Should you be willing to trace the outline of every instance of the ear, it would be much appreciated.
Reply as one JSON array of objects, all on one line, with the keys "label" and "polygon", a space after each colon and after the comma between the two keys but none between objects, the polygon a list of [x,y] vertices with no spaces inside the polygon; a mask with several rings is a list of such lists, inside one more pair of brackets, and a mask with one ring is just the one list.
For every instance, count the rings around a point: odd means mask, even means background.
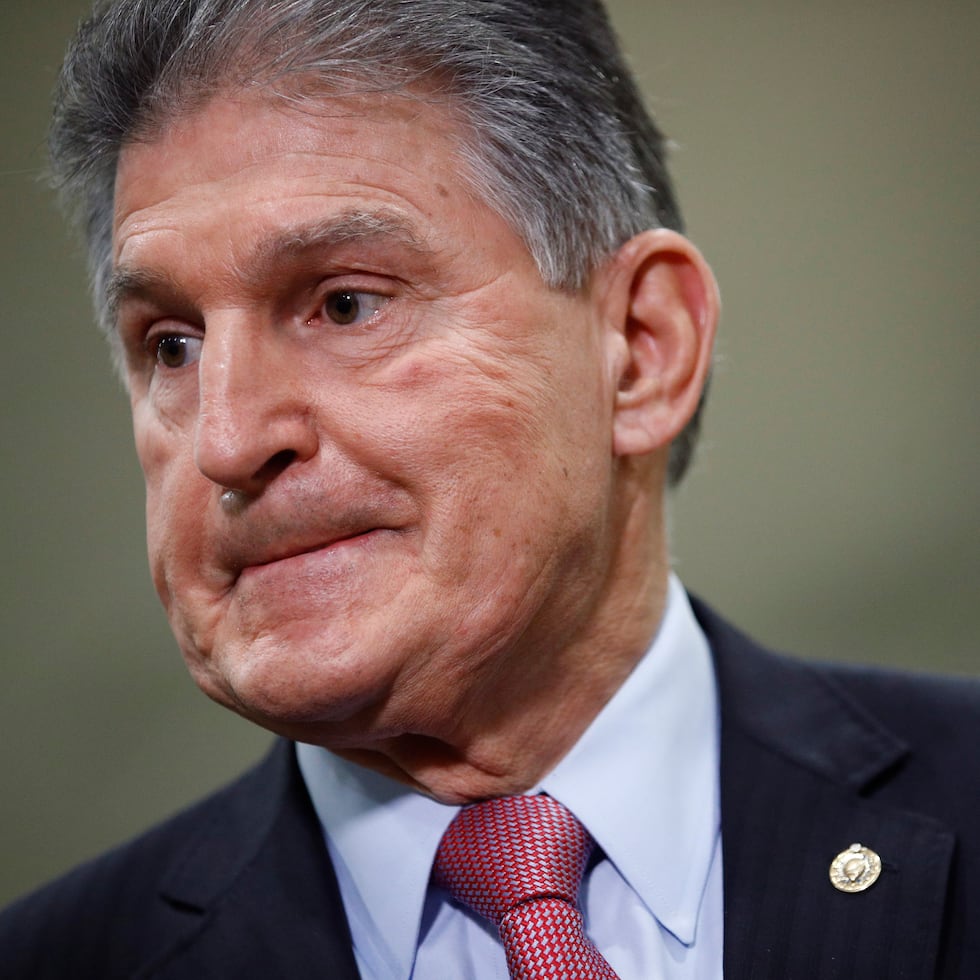
[{"label": "ear", "polygon": [[619,456],[647,454],[667,446],[679,434],[695,411],[708,374],[720,305],[716,282],[710,268],[694,245],[682,235],[665,228],[641,233],[622,246],[607,269],[609,277],[603,297],[604,312],[614,353],[609,361],[615,392],[613,450]]}]

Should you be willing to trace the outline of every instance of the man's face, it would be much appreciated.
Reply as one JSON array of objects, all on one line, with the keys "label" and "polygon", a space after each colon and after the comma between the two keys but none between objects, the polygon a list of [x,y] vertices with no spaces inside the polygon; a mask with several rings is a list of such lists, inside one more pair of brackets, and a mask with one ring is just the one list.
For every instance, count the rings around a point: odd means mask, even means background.
[{"label": "man's face", "polygon": [[545,663],[573,637],[587,631],[608,574],[613,472],[611,421],[615,392],[609,340],[591,294],[571,295],[546,288],[524,244],[498,215],[465,188],[451,119],[417,100],[328,100],[312,111],[244,98],[220,98],[148,141],[124,149],[117,178],[113,290],[132,403],[137,448],[146,478],[149,552],[154,580],[193,676],[210,696],[273,730],[343,748],[409,731],[439,737],[501,695],[527,665]]}]

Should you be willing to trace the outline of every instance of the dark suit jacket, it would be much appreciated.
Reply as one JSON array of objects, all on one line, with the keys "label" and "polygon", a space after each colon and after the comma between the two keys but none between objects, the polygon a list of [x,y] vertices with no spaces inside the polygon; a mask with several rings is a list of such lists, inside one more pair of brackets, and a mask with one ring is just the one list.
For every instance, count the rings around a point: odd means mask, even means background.
[{"label": "dark suit jacket", "polygon": [[[699,605],[697,611],[715,656],[722,712],[722,795],[726,979],[764,980],[980,978],[980,686],[975,681],[914,678],[897,674],[799,663],[768,654]],[[201,980],[220,978],[355,980],[357,974],[336,882],[290,744],[281,741],[261,764],[234,784],[181,815],[21,901],[0,916],[0,977],[11,978]],[[877,883],[859,895],[837,892],[828,879],[830,860],[855,841],[878,852],[884,868]]]}]

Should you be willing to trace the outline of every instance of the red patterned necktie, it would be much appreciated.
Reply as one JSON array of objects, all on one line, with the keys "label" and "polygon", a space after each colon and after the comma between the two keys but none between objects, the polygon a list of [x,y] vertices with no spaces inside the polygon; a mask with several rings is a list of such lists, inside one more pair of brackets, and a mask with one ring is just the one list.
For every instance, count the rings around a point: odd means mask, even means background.
[{"label": "red patterned necktie", "polygon": [[493,799],[462,809],[444,834],[435,859],[435,880],[463,904],[497,924],[504,945],[510,977],[514,980],[619,980],[617,975],[584,933],[584,920],[576,902],[582,875],[595,842],[571,812],[556,800],[544,795]]}]

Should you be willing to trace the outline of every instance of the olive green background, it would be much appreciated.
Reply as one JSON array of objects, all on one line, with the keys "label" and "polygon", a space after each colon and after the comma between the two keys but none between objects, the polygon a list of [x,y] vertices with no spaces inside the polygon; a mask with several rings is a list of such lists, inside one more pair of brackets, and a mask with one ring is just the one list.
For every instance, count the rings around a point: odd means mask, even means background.
[{"label": "olive green background", "polygon": [[[973,2],[613,1],[614,17],[655,110],[676,143],[674,165],[691,232],[716,269],[726,307],[704,450],[672,516],[674,551],[684,581],[763,640],[811,656],[976,673],[978,284],[980,5]],[[0,500],[4,554],[0,766],[0,902],[152,822],[227,778],[260,752],[268,737],[208,702],[187,679],[150,586],[143,550],[141,479],[131,449],[127,407],[91,321],[82,261],[39,178],[49,94],[64,45],[86,3],[81,0],[4,0],[0,12],[3,131],[0,161],[3,473]]]}]

